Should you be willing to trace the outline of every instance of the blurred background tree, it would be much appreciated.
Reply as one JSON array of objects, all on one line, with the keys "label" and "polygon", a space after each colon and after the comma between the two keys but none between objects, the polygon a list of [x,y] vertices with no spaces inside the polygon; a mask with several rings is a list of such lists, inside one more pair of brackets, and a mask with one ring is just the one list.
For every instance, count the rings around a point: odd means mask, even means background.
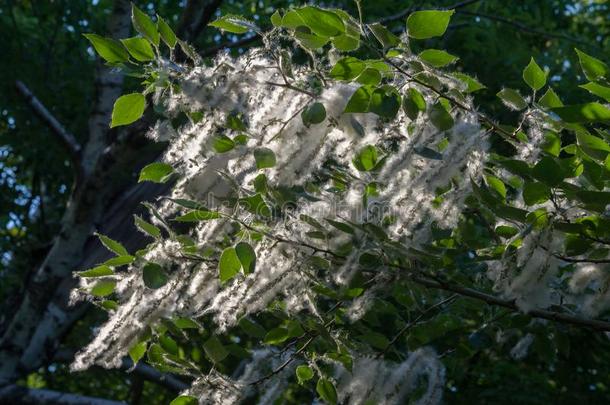
[{"label": "blurred background tree", "polygon": [[[0,73],[0,352],[14,350],[7,339],[2,338],[30,290],[35,272],[44,262],[62,230],[66,205],[79,189],[79,169],[69,149],[58,138],[56,130],[32,108],[32,99],[16,89],[16,82],[21,80],[52,116],[83,146],[90,140],[92,117],[96,115],[96,99],[106,84],[98,79],[100,64],[83,33],[106,33],[108,21],[117,0],[0,0],[0,37],[2,41],[2,61]],[[564,100],[573,103],[590,99],[586,90],[572,91],[575,82],[581,82],[574,46],[607,61],[610,50],[610,4],[604,0],[526,0],[509,2],[498,0],[443,1],[367,0],[361,2],[366,21],[383,21],[397,33],[404,31],[404,19],[411,10],[434,8],[456,8],[449,30],[436,46],[460,57],[459,68],[476,77],[488,87],[477,98],[478,105],[500,121],[507,118],[495,95],[502,87],[525,88],[520,73],[533,54],[538,62],[552,71],[551,85]],[[609,400],[610,347],[605,337],[585,331],[571,332],[559,339],[542,326],[540,334],[548,336],[548,344],[536,348],[536,355],[522,361],[508,361],[484,343],[470,364],[456,364],[447,398],[447,402],[475,403],[572,403],[583,399],[606,404]],[[33,388],[42,388],[141,404],[166,403],[175,396],[176,385],[148,381],[145,373],[99,370],[70,374],[65,364],[71,353],[86,343],[104,314],[94,308],[84,308],[63,324],[61,331],[32,367],[21,367],[17,375],[18,383]],[[264,28],[269,25],[269,17],[276,9],[304,3],[287,0],[159,0],[134,2],[142,9],[162,16],[207,59],[226,49],[236,55],[257,44],[257,38],[221,34],[206,23],[222,14],[237,13],[256,21]],[[156,158],[161,150],[143,137],[144,128],[136,128],[129,135],[134,157],[96,180],[113,186],[105,191],[99,211],[106,216],[92,220],[87,233],[107,225],[111,218],[118,222],[131,217],[140,200],[154,196],[160,189],[133,190],[140,167]],[[352,0],[313,2],[321,6],[342,8],[354,15],[358,13]],[[98,246],[90,238],[82,238],[81,255],[94,262]],[[124,141],[120,132],[104,130],[102,137],[105,148]],[[70,272],[87,268],[81,257],[67,264]],[[559,344],[570,348],[549,362],[550,351]],[[38,309],[42,315],[55,291],[47,291]],[[139,84],[129,77],[118,91],[123,93]],[[113,236],[112,230],[104,232],[124,241],[129,231]],[[57,288],[60,280],[47,288]],[[494,147],[503,150],[499,140]],[[591,342],[583,347],[581,341]]]}]

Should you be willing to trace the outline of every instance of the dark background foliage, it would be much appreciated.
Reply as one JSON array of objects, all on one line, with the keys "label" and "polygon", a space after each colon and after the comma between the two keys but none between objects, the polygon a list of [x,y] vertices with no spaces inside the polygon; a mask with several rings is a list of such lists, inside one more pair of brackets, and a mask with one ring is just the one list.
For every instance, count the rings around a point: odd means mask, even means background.
[{"label": "dark background foliage", "polygon": [[[36,117],[22,96],[15,89],[15,80],[23,81],[62,124],[80,141],[86,141],[88,119],[96,89],[94,83],[96,57],[83,33],[104,33],[113,2],[109,0],[0,0],[0,31],[2,58],[0,75],[0,329],[19,299],[19,295],[32,271],[41,263],[60,227],[60,222],[76,175],[68,156],[45,123]],[[610,5],[603,0],[522,0],[443,1],[367,0],[362,3],[366,21],[391,20],[387,25],[396,32],[401,32],[409,9],[459,6],[446,35],[427,44],[459,56],[458,69],[476,77],[488,87],[478,95],[477,106],[500,120],[509,119],[494,95],[504,87],[526,89],[520,73],[533,54],[540,65],[550,68],[552,86],[564,101],[575,103],[591,99],[585,90],[574,90],[576,82],[583,82],[573,48],[577,47],[606,61],[610,52]],[[507,354],[507,346],[492,344],[494,326],[464,335],[458,331],[466,325],[433,325],[422,332],[421,340],[436,340],[436,345],[453,347],[468,343],[477,354],[448,365],[450,377],[446,398],[449,403],[575,403],[579,401],[607,404],[610,400],[610,348],[606,336],[585,331],[566,331],[554,326],[540,326],[532,355],[523,360],[512,360]],[[144,404],[167,403],[176,394],[133,373],[96,369],[71,375],[63,362],[52,362],[20,379],[24,385]],[[274,9],[302,4],[287,0],[223,0],[214,15],[236,13],[255,20],[265,28]],[[226,47],[236,55],[258,42],[202,26],[191,42],[202,55],[209,57]],[[134,2],[144,10],[161,15],[174,27],[179,27],[186,5],[213,1],[157,0]],[[75,324],[63,339],[61,349],[76,350],[88,341],[93,329],[105,315],[93,309]],[[321,6],[342,8],[354,15],[358,12],[352,0],[313,2]],[[135,166],[132,171],[104,180],[108,182],[135,182]],[[124,86],[136,88],[137,83],[128,80]],[[468,307],[464,304],[464,324],[468,318]]]}]

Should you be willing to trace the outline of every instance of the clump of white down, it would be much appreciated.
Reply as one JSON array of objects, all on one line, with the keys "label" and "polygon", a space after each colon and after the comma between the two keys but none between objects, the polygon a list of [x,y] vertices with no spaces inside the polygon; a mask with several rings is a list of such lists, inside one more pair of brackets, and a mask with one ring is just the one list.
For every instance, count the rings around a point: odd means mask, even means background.
[{"label": "clump of white down", "polygon": [[[429,226],[433,221],[446,228],[454,225],[469,189],[469,178],[479,178],[486,155],[487,140],[474,114],[454,110],[455,124],[451,131],[439,132],[429,121],[426,114],[421,114],[413,124],[401,111],[392,123],[384,123],[374,114],[342,114],[348,99],[357,86],[331,81],[316,99],[324,104],[328,115],[324,122],[306,128],[298,112],[311,101],[307,94],[267,83],[283,81],[278,71],[259,49],[237,59],[221,55],[211,67],[195,67],[180,80],[181,92],[169,96],[164,103],[171,112],[202,112],[204,118],[175,130],[165,121],[160,121],[150,133],[152,138],[170,141],[164,157],[181,175],[170,196],[176,198],[188,198],[204,202],[231,195],[253,193],[252,181],[261,171],[257,170],[252,152],[255,147],[264,146],[274,151],[277,161],[276,166],[264,170],[270,184],[276,186],[303,185],[326,174],[331,161],[349,175],[366,182],[376,181],[379,194],[371,203],[390,208],[395,221],[389,228],[390,235],[409,246],[428,239]],[[301,267],[310,253],[265,237],[262,242],[250,242],[255,248],[257,260],[255,275],[237,277],[225,286],[219,285],[217,265],[176,260],[181,246],[175,242],[160,242],[146,254],[146,259],[164,266],[170,275],[169,283],[156,290],[146,289],[138,269],[120,274],[117,289],[121,304],[87,347],[77,355],[72,367],[78,370],[97,364],[107,367],[119,367],[122,358],[147,326],[164,317],[212,315],[219,332],[231,327],[243,316],[263,310],[270,301],[279,297],[289,297],[290,310],[315,310],[308,293],[311,282],[301,273]],[[287,218],[268,220],[268,228],[274,234],[289,240],[305,240],[310,227],[297,220],[302,212],[324,223],[324,218],[347,219],[357,222],[366,221],[369,207],[362,207],[362,184],[352,181],[344,199],[329,191],[330,183],[322,185],[315,202],[301,200]],[[443,373],[430,352],[415,352],[406,362],[387,372],[391,382],[404,376],[411,382],[421,372],[426,373],[430,382],[427,396],[439,399]],[[215,153],[211,146],[212,138],[222,132],[227,115],[240,112],[247,123],[249,139],[246,145],[239,145],[227,153]],[[397,141],[396,150],[388,156],[381,170],[376,174],[358,172],[351,163],[356,151],[367,145],[383,145],[391,140]],[[200,222],[191,235],[199,246],[217,248],[230,225],[226,218]],[[358,253],[354,252],[327,283],[347,283],[353,273]],[[428,159],[417,154],[423,147],[434,148],[447,137],[449,142],[440,160]],[[163,216],[171,217],[176,214],[176,206],[162,199],[157,207]],[[345,234],[324,242],[307,240],[323,248],[345,242]],[[438,189],[451,183],[440,205],[432,205]],[[374,395],[404,396],[405,392],[389,392],[382,384]],[[427,88],[418,87],[431,106],[436,98]],[[306,71],[295,71],[295,83],[308,80]],[[448,88],[459,86],[458,82],[442,79]],[[233,214],[247,221],[246,212],[238,210]],[[346,374],[341,376],[341,384],[348,387]],[[241,186],[237,192],[228,177]],[[343,395],[354,395],[347,387]],[[397,78],[394,85],[406,85]],[[412,371],[412,367],[421,367],[424,371]],[[373,386],[363,380],[364,388]],[[395,366],[379,365],[389,370]]]}]

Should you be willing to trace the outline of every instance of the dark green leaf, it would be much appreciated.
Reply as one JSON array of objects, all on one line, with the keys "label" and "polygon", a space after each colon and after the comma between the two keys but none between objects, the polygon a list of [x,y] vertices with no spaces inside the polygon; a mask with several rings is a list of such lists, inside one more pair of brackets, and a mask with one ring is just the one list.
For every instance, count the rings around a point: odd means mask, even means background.
[{"label": "dark green leaf", "polygon": [[362,71],[366,68],[366,63],[359,59],[352,57],[345,57],[336,62],[329,74],[334,79],[350,81],[354,79],[360,75]]},{"label": "dark green leaf", "polygon": [[265,202],[262,197],[260,193],[258,193],[253,196],[248,197],[240,199],[240,203],[251,213],[265,217],[270,217],[272,213],[270,209]]},{"label": "dark green leaf", "polygon": [[326,402],[332,404],[337,404],[337,393],[333,383],[329,380],[325,378],[320,378],[316,385],[316,391],[321,398]]},{"label": "dark green leaf", "polygon": [[408,117],[412,120],[416,119],[420,112],[426,111],[426,104],[425,100],[422,95],[417,89],[413,88],[409,88],[407,92],[403,97],[402,102],[403,109]]},{"label": "dark green leaf", "polygon": [[564,179],[563,172],[560,167],[555,161],[555,160],[549,157],[543,157],[534,167],[532,171],[532,175],[538,180],[551,187],[558,185]]},{"label": "dark green leaf", "polygon": [[451,129],[454,124],[454,119],[444,106],[443,106],[440,101],[431,106],[429,112],[429,116],[430,120],[435,127],[441,131],[445,131]]},{"label": "dark green leaf", "polygon": [[514,110],[521,110],[527,108],[527,103],[525,99],[515,90],[508,88],[506,88],[497,93],[497,95],[504,103],[508,107]]},{"label": "dark green leaf", "polygon": [[147,263],[143,268],[143,280],[146,287],[153,289],[157,289],[163,286],[167,283],[168,279],[167,275],[163,269],[159,264],[155,263]]},{"label": "dark green leaf", "polygon": [[255,158],[257,169],[269,168],[275,166],[276,162],[276,158],[274,152],[270,149],[262,147],[254,150],[253,154]]},{"label": "dark green leaf", "polygon": [[531,206],[537,204],[543,203],[549,199],[550,195],[550,188],[546,185],[542,183],[536,182],[526,182],[523,189],[523,198],[526,205]]},{"label": "dark green leaf", "polygon": [[224,346],[216,336],[212,336],[202,345],[206,354],[214,363],[218,363],[225,359],[229,354],[227,350],[226,350]]},{"label": "dark green leaf", "polygon": [[306,107],[303,111],[301,115],[303,122],[306,126],[313,124],[318,124],[324,121],[326,117],[326,110],[323,104],[319,102],[314,102]]}]

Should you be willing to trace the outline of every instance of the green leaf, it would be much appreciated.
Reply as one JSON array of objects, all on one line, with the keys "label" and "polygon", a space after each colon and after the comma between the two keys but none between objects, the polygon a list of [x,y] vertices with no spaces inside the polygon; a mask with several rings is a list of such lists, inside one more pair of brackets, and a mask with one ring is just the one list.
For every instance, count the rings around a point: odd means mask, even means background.
[{"label": "green leaf", "polygon": [[430,120],[435,127],[441,131],[445,131],[451,129],[454,124],[454,120],[447,110],[440,101],[439,101],[430,108],[429,112],[429,116]]},{"label": "green leaf", "polygon": [[371,68],[367,68],[357,77],[356,81],[361,84],[365,85],[374,86],[378,85],[382,79],[381,73],[377,69]]},{"label": "green leaf", "polygon": [[552,108],[552,111],[558,115],[562,120],[568,123],[591,123],[602,122],[600,123],[610,122],[610,110],[601,104],[596,102],[582,104],[570,105],[560,107]]},{"label": "green leaf", "polygon": [[143,168],[140,172],[138,182],[149,181],[156,183],[165,183],[170,177],[174,170],[172,166],[168,164],[160,162],[156,162],[148,165]]},{"label": "green leaf", "polygon": [[104,297],[112,294],[117,283],[115,280],[100,280],[93,286],[90,292],[93,296],[100,297]]},{"label": "green leaf", "polygon": [[141,35],[147,39],[153,44],[158,47],[160,39],[159,33],[156,26],[149,16],[143,12],[139,9],[132,3],[132,22],[134,27]]},{"label": "green leaf", "polygon": [[319,7],[307,6],[295,10],[301,18],[306,26],[315,34],[322,37],[332,37],[337,36],[345,32],[345,26],[342,19],[335,13],[331,11],[318,8]]},{"label": "green leaf", "polygon": [[592,149],[605,152],[610,152],[610,145],[603,139],[593,135],[587,133],[579,130],[576,134],[577,140],[579,145],[584,148]]},{"label": "green leaf", "polygon": [[126,265],[132,263],[135,259],[135,257],[130,255],[124,255],[120,256],[117,256],[108,260],[102,264],[105,266],[114,267],[118,267]]},{"label": "green leaf", "polygon": [[252,247],[248,243],[240,242],[235,246],[235,250],[244,272],[247,275],[252,273],[255,271],[256,259],[256,255]]},{"label": "green leaf", "polygon": [[130,348],[128,352],[131,359],[133,361],[134,365],[138,363],[139,360],[143,358],[143,357],[146,353],[147,347],[147,342],[143,341],[139,342]]},{"label": "green leaf", "polygon": [[388,119],[393,119],[400,108],[401,102],[401,98],[395,87],[389,86],[382,86],[377,88],[372,92],[368,109],[371,112]]},{"label": "green leaf", "polygon": [[248,211],[256,215],[259,215],[265,217],[270,217],[272,213],[270,209],[265,202],[262,197],[260,193],[258,193],[252,196],[243,198],[242,197],[239,201]]},{"label": "green leaf", "polygon": [[584,73],[586,78],[591,81],[596,81],[602,78],[610,79],[610,71],[609,67],[605,63],[600,60],[589,55],[575,48],[575,50],[578,56],[581,67]]},{"label": "green leaf", "polygon": [[418,90],[414,88],[409,88],[405,94],[402,99],[402,105],[403,109],[406,114],[411,120],[415,120],[420,112],[426,111],[426,103],[424,98]]},{"label": "green leaf", "polygon": [[550,188],[546,185],[542,183],[538,182],[526,182],[523,188],[523,198],[526,205],[530,206],[546,202],[550,197]]},{"label": "green leaf", "polygon": [[554,133],[550,131],[547,131],[544,136],[545,138],[541,146],[542,150],[556,157],[558,157],[561,151],[561,139]]},{"label": "green leaf", "polygon": [[366,63],[359,59],[352,57],[345,57],[336,62],[329,74],[331,78],[339,80],[351,81],[360,75],[362,71],[366,68]]},{"label": "green leaf", "polygon": [[101,265],[91,269],[76,273],[81,277],[100,277],[114,275],[114,271],[109,267],[106,265]]},{"label": "green leaf", "polygon": [[170,404],[171,405],[198,405],[199,403],[198,399],[195,397],[187,395],[181,395],[172,400]]},{"label": "green leaf", "polygon": [[166,22],[164,19],[157,15],[157,28],[161,38],[170,49],[173,49],[177,43],[177,39],[176,35],[170,26]]},{"label": "green leaf", "polygon": [[516,110],[524,110],[527,106],[527,102],[515,89],[506,88],[497,93],[497,96],[503,101],[505,105],[511,109]]},{"label": "green leaf", "polygon": [[376,38],[384,48],[397,47],[400,43],[400,39],[385,27],[378,23],[372,23],[368,27]]},{"label": "green leaf", "polygon": [[301,365],[297,367],[295,371],[299,384],[302,384],[307,381],[312,379],[314,377],[314,373],[310,366],[305,365]]},{"label": "green leaf", "polygon": [[421,60],[430,65],[434,67],[441,67],[446,66],[453,63],[459,59],[459,58],[446,52],[442,50],[434,49],[428,49],[423,51],[418,55]]},{"label": "green leaf", "polygon": [[454,10],[441,11],[433,10],[427,10],[423,11],[417,11],[408,16],[407,23],[408,36],[417,39],[424,39],[441,36],[445,33],[451,18],[454,13]]},{"label": "green leaf", "polygon": [[142,117],[145,109],[145,97],[140,93],[131,93],[120,97],[115,101],[113,109],[110,127],[112,128],[130,124]]},{"label": "green leaf", "polygon": [[110,63],[116,63],[127,62],[129,59],[129,54],[121,44],[119,41],[109,38],[105,38],[95,34],[83,34],[91,43],[98,54],[105,60]]},{"label": "green leaf", "polygon": [[226,350],[224,346],[216,336],[212,336],[202,345],[206,354],[214,363],[218,363],[225,359],[229,354],[227,350]]},{"label": "green leaf", "polygon": [[156,226],[146,221],[140,217],[136,215],[134,215],[134,222],[138,229],[147,234],[155,238],[157,238],[161,236],[161,232],[159,228]]},{"label": "green leaf", "polygon": [[349,99],[344,111],[346,113],[364,113],[369,111],[369,107],[371,96],[374,90],[369,86],[362,86],[356,90]]},{"label": "green leaf", "polygon": [[532,171],[533,177],[551,187],[556,186],[563,181],[564,177],[561,168],[555,161],[555,160],[549,157],[543,157],[534,167]]},{"label": "green leaf", "polygon": [[361,149],[357,154],[353,160],[354,167],[360,171],[371,171],[375,167],[377,163],[378,157],[377,149],[372,145],[368,145]]},{"label": "green leaf", "polygon": [[131,37],[133,38],[121,39],[122,43],[128,51],[130,55],[138,61],[144,62],[152,60],[155,58],[155,55],[149,41],[143,38],[139,37]]},{"label": "green leaf", "polygon": [[320,378],[316,385],[316,391],[321,398],[328,403],[333,404],[337,404],[337,393],[333,383],[329,380],[325,378]]},{"label": "green leaf", "polygon": [[166,284],[168,280],[168,278],[164,270],[159,264],[150,262],[146,264],[143,268],[143,279],[145,286],[152,289],[156,289],[160,288]]},{"label": "green leaf", "polygon": [[122,244],[102,234],[96,233],[101,242],[106,248],[114,253],[118,256],[125,256],[130,254],[128,252]]},{"label": "green leaf", "polygon": [[274,27],[280,27],[282,24],[282,17],[279,11],[280,10],[276,10],[271,16],[270,18],[271,22]]},{"label": "green leaf", "polygon": [[248,20],[240,16],[230,15],[225,15],[210,23],[209,25],[220,29],[227,32],[238,34],[242,34],[247,32],[251,30],[258,31],[258,29],[255,24]]},{"label": "green leaf", "polygon": [[260,148],[256,148],[253,153],[256,163],[257,168],[260,169],[269,168],[275,166],[276,162],[276,158],[275,154],[271,149],[262,147]]},{"label": "green leaf", "polygon": [[547,73],[541,69],[532,57],[529,63],[526,67],[523,72],[523,78],[526,83],[530,87],[534,90],[540,90],[546,84],[547,78]]},{"label": "green leaf", "polygon": [[221,282],[223,283],[231,279],[240,271],[241,267],[241,263],[234,247],[230,247],[223,250],[219,262],[219,277]]},{"label": "green leaf", "polygon": [[221,214],[216,211],[211,211],[204,209],[198,209],[196,210],[190,211],[183,215],[174,218],[173,221],[180,222],[196,222],[203,221],[220,218]]},{"label": "green leaf", "polygon": [[356,37],[348,35],[341,35],[333,38],[332,43],[336,49],[341,51],[346,52],[352,51],[358,49],[360,46],[360,41],[359,37]]},{"label": "green leaf", "polygon": [[552,88],[549,87],[545,93],[539,100],[539,104],[546,108],[552,108],[559,107],[563,106],[563,102],[560,99],[558,95],[554,92]]},{"label": "green leaf", "polygon": [[290,336],[288,329],[283,327],[278,327],[273,329],[272,329],[265,335],[264,342],[265,344],[276,345],[280,344],[287,340]]},{"label": "green leaf", "polygon": [[486,88],[486,86],[485,86],[479,82],[479,81],[472,77],[463,73],[453,73],[453,76],[465,83],[467,86],[465,93],[472,93]]},{"label": "green leaf", "polygon": [[310,34],[305,32],[298,31],[294,33],[294,36],[299,42],[303,47],[314,50],[321,48],[327,44],[329,40],[327,37],[322,37],[314,34]]},{"label": "green leaf", "polygon": [[212,145],[214,149],[217,153],[225,153],[231,150],[235,147],[235,142],[231,139],[224,135],[219,135],[215,137],[214,137]]},{"label": "green leaf", "polygon": [[496,177],[491,175],[486,175],[488,176],[485,176],[487,183],[491,189],[492,189],[505,199],[506,197],[506,188],[504,184],[500,179]]},{"label": "green leaf", "polygon": [[578,86],[580,87],[599,97],[604,99],[609,102],[610,102],[610,87],[604,86],[597,83],[591,82],[588,83],[583,85]]},{"label": "green leaf", "polygon": [[326,110],[323,104],[319,102],[314,102],[306,107],[301,114],[301,117],[304,124],[309,127],[309,125],[322,123],[326,118]]}]

